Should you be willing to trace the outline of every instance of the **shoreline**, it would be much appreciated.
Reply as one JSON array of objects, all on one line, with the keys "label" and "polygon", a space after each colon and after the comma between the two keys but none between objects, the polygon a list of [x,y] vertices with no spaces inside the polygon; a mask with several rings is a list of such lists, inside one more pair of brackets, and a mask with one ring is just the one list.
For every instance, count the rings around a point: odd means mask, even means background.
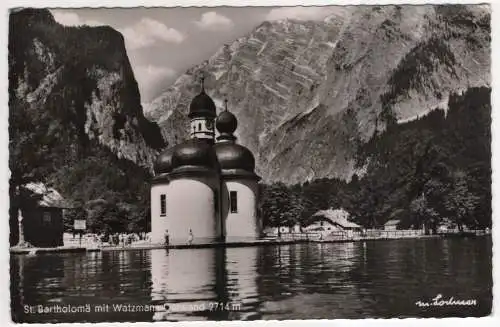
[{"label": "shoreline", "polygon": [[328,243],[341,243],[356,242],[377,241],[390,240],[413,239],[444,238],[469,237],[483,237],[490,234],[469,236],[442,234],[437,234],[435,235],[424,235],[413,237],[384,237],[340,239],[312,240],[299,239],[295,240],[271,240],[267,239],[261,240],[235,242],[213,243],[187,244],[173,244],[167,246],[163,244],[143,244],[135,246],[113,246],[85,248],[86,247],[70,247],[40,248],[35,247],[31,248],[24,248],[10,247],[10,254],[31,255],[50,253],[72,253],[95,252],[125,251],[134,250],[172,249],[191,249],[212,248],[227,247],[225,248],[270,245],[284,245],[306,243],[315,243],[319,244]]}]

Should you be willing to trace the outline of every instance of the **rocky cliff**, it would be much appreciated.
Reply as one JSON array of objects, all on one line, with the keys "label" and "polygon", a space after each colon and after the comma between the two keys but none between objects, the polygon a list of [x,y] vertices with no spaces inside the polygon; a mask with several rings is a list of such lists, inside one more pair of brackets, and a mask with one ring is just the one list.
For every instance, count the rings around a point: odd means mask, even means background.
[{"label": "rocky cliff", "polygon": [[147,187],[148,176],[157,153],[165,144],[158,125],[147,120],[143,115],[138,87],[128,60],[122,35],[110,27],[66,27],[58,24],[47,10],[26,9],[10,13],[9,26],[9,119],[11,188],[31,182],[41,182],[53,187],[70,200],[82,205],[91,200],[100,199],[137,205],[146,198],[143,192]]},{"label": "rocky cliff", "polygon": [[56,23],[49,11],[27,9],[10,14],[9,51],[9,88],[11,95],[11,103],[15,102],[34,114],[32,119],[43,112],[64,124],[68,123],[80,137],[81,142],[95,140],[99,144],[109,149],[119,157],[133,162],[147,168],[151,166],[157,151],[165,145],[157,125],[148,121],[143,115],[137,83],[134,77],[126,52],[122,35],[110,27],[66,27]]},{"label": "rocky cliff", "polygon": [[202,70],[207,77],[206,90],[220,107],[224,96],[228,97],[231,110],[236,114],[240,122],[238,140],[256,153],[259,173],[268,181],[280,180],[291,183],[327,176],[348,179],[356,171],[355,156],[358,147],[388,124],[412,120],[435,108],[446,108],[449,94],[473,87],[490,85],[490,7],[454,5],[450,6],[373,6],[339,7],[338,13],[320,22],[287,20],[263,23],[246,36],[224,46],[206,61],[192,68],[183,75],[159,97],[148,105],[147,116],[159,124],[166,139],[170,142],[186,137],[187,109],[190,100],[198,91],[198,76]]}]

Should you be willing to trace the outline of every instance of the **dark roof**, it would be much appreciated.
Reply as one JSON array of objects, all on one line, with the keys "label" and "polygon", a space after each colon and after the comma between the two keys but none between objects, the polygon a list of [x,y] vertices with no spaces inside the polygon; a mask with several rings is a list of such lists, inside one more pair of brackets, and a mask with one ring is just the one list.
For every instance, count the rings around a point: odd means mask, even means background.
[{"label": "dark roof", "polygon": [[188,116],[189,118],[200,117],[205,117],[216,118],[216,105],[212,99],[209,95],[205,93],[204,89],[202,89],[201,93],[194,97],[191,103]]},{"label": "dark roof", "polygon": [[238,124],[237,119],[234,114],[226,110],[219,114],[219,115],[216,120],[216,127],[219,132],[222,133],[233,134],[236,129]]},{"label": "dark roof", "polygon": [[220,166],[222,170],[236,169],[240,169],[245,170],[249,172],[254,172],[255,166],[255,160],[253,155],[251,151],[245,147],[241,145],[231,142],[220,142],[222,143],[217,143],[213,146]]},{"label": "dark roof", "polygon": [[211,144],[207,143],[206,141],[194,138],[177,145],[174,147],[171,159],[171,164],[172,172],[183,167],[198,167],[206,169],[215,170],[219,169],[215,152]]},{"label": "dark roof", "polygon": [[37,204],[39,207],[54,208],[58,208],[67,209],[75,207],[71,202],[63,198],[62,195],[53,188],[48,187],[42,183],[30,183],[23,186],[25,187],[34,193],[40,195],[41,197]]},{"label": "dark roof", "polygon": [[172,169],[172,157],[175,147],[171,147],[163,151],[158,157],[154,164],[154,171],[156,175],[167,173],[171,171]]}]

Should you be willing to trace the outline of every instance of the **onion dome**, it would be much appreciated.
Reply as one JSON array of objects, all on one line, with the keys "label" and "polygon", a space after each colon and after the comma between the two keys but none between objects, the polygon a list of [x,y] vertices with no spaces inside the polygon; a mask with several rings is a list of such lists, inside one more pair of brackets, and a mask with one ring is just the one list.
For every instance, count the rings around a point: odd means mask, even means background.
[{"label": "onion dome", "polygon": [[214,145],[215,152],[221,169],[225,170],[234,169],[240,169],[245,170],[249,172],[254,172],[255,166],[255,160],[253,155],[251,151],[245,147],[241,145],[235,143],[227,142],[222,142]]},{"label": "onion dome", "polygon": [[155,175],[158,175],[168,173],[172,170],[172,157],[174,149],[174,147],[172,147],[162,152],[157,158],[154,164],[154,169]]},{"label": "onion dome", "polygon": [[220,141],[233,141],[237,138],[233,134],[236,129],[238,124],[237,119],[234,114],[233,114],[227,110],[227,104],[228,100],[225,98],[225,110],[221,113],[219,115],[216,120],[215,124],[218,131],[220,135],[217,139]]},{"label": "onion dome", "polygon": [[174,147],[174,150],[172,156],[172,172],[181,171],[201,170],[205,171],[210,170],[217,170],[218,168],[217,158],[213,148],[210,144],[202,140],[194,138],[186,141]]},{"label": "onion dome", "polygon": [[222,176],[227,179],[230,178],[242,178],[260,180],[260,177],[256,175],[254,171],[255,167],[255,160],[251,151],[243,146],[233,142],[220,142],[213,145],[221,171]]},{"label": "onion dome", "polygon": [[222,134],[222,133],[233,134],[237,127],[237,121],[236,117],[230,112],[228,111],[224,111],[217,117],[216,122],[216,127],[218,131]]},{"label": "onion dome", "polygon": [[201,87],[201,91],[198,95],[194,97],[191,103],[188,116],[190,118],[201,117],[216,118],[216,106],[214,102],[210,96],[205,93],[204,86],[204,79],[202,76]]}]

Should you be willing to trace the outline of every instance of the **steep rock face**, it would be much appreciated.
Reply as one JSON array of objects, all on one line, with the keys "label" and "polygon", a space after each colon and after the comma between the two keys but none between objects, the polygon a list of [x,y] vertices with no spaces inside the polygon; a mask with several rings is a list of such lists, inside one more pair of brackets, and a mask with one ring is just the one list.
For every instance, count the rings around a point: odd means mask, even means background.
[{"label": "steep rock face", "polygon": [[190,99],[198,92],[197,79],[202,70],[207,76],[206,89],[220,107],[224,96],[228,97],[231,109],[240,121],[239,140],[257,154],[258,170],[266,181],[279,180],[292,183],[327,176],[349,179],[355,170],[355,150],[376,132],[385,129],[386,124],[411,120],[437,107],[446,108],[448,95],[472,87],[490,85],[490,12],[489,6],[454,6],[387,6],[343,7],[338,13],[320,22],[308,22],[288,20],[263,23],[246,36],[224,46],[207,61],[189,70],[161,95],[149,105],[147,115],[159,124],[166,139],[171,143],[186,136],[187,110]]},{"label": "steep rock face", "polygon": [[[69,138],[75,145],[80,144],[84,153],[88,144],[95,143],[108,149],[119,158],[131,161],[150,170],[156,154],[165,144],[157,125],[150,122],[143,116],[138,88],[127,56],[122,35],[109,27],[65,27],[55,22],[49,11],[27,9],[10,14],[9,55],[9,85],[11,110],[22,107],[34,121],[48,119],[53,120],[46,133],[59,129],[67,129]],[[40,128],[45,128],[39,121]]]},{"label": "steep rock face", "polygon": [[[147,120],[142,113],[138,88],[129,63],[121,34],[109,27],[65,27],[56,23],[49,11],[27,9],[11,13],[9,24],[9,124],[10,212],[11,244],[17,244],[17,208],[34,205],[29,185],[38,184],[43,185],[60,193],[68,204],[85,208],[89,214],[88,226],[91,231],[101,231],[111,227],[115,231],[131,231],[148,230],[147,220],[149,207],[149,183],[153,161],[157,153],[165,144],[158,125]],[[71,226],[71,221],[66,221],[64,226]]]}]

